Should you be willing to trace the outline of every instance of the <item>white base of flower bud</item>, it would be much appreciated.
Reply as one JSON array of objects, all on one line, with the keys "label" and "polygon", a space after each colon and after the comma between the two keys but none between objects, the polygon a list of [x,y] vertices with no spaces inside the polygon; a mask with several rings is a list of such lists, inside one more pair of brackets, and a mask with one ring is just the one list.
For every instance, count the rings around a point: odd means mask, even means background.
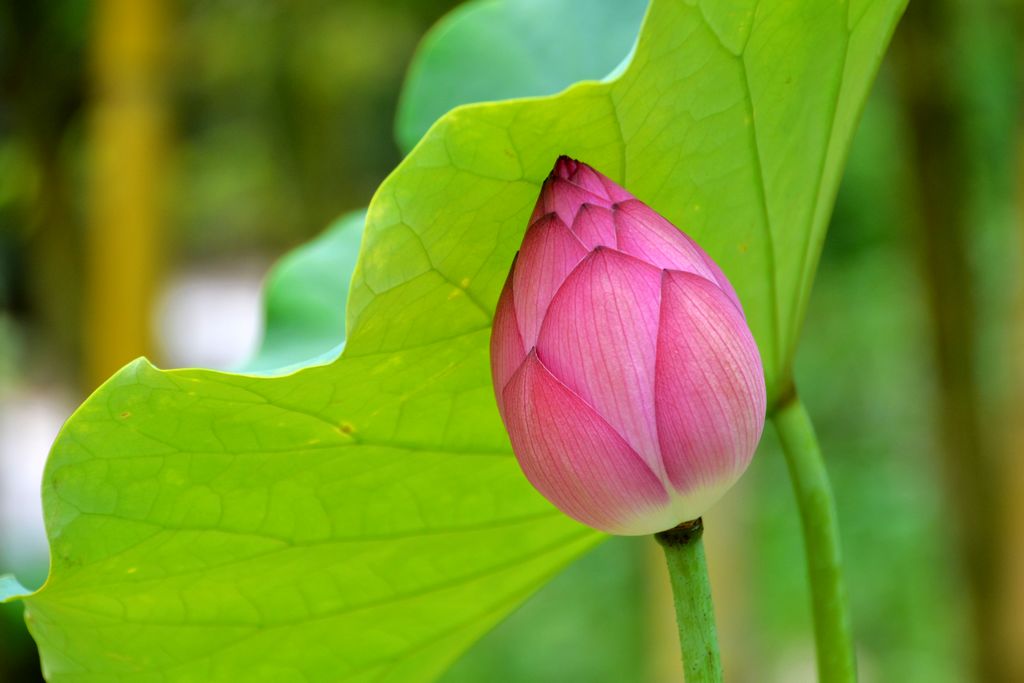
[{"label": "white base of flower bud", "polygon": [[682,523],[702,517],[735,482],[731,480],[725,480],[710,486],[704,486],[683,495],[671,490],[668,504],[644,512],[632,519],[625,522],[622,526],[611,532],[616,535],[636,536],[653,534],[673,528]]}]

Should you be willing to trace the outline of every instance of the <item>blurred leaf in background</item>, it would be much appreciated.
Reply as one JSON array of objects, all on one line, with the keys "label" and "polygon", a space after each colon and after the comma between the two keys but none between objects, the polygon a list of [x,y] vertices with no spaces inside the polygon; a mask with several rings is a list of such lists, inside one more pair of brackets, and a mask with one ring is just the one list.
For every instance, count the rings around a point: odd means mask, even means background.
[{"label": "blurred leaf in background", "polygon": [[257,372],[280,371],[288,367],[332,360],[340,352],[345,336],[345,302],[356,261],[365,223],[365,211],[356,211],[341,217],[315,239],[291,251],[277,263],[268,275],[264,287],[265,327],[263,339],[256,355],[238,371]]},{"label": "blurred leaf in background", "polygon": [[400,147],[407,153],[439,117],[460,104],[554,94],[577,81],[601,79],[625,59],[636,39],[648,0],[617,0],[613,2],[589,0],[490,0],[466,3],[434,26],[421,42],[404,83],[394,130]]}]

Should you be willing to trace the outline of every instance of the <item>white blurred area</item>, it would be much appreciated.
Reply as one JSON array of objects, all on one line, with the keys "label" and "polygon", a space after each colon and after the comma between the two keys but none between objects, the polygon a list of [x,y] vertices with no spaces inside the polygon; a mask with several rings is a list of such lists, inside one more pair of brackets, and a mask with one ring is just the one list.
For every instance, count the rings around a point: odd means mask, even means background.
[{"label": "white blurred area", "polygon": [[[256,349],[261,337],[262,323],[261,287],[268,265],[262,258],[233,263],[193,267],[173,273],[167,278],[155,309],[153,322],[157,346],[161,351],[158,362],[161,367],[201,367],[228,370],[244,362]],[[0,388],[0,574],[13,573],[27,585],[45,578],[48,555],[42,517],[41,484],[47,454],[64,421],[71,415],[81,397],[77,397],[70,377],[66,386],[55,385],[51,376],[45,385],[34,385],[22,378]]]},{"label": "white blurred area", "polygon": [[43,468],[49,448],[63,423],[75,407],[70,391],[57,388],[24,387],[5,392],[0,398],[0,529],[0,573],[14,572],[25,582],[46,568],[47,555],[40,494]]},{"label": "white blurred area", "polygon": [[161,351],[162,367],[198,367],[226,370],[238,367],[255,352],[262,333],[262,311],[261,288],[269,263],[246,259],[235,264],[217,264],[195,267],[175,273],[168,280],[160,297],[154,321],[158,347]]}]

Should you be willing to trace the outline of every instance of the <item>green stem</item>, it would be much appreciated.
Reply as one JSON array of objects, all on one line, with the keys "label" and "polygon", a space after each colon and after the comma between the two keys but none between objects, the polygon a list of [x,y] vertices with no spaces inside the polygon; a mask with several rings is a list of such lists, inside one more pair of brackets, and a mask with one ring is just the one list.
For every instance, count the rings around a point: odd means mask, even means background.
[{"label": "green stem", "polygon": [[820,683],[850,683],[856,681],[855,658],[845,589],[842,576],[838,527],[834,499],[819,445],[811,420],[796,393],[781,403],[772,415],[787,461],[801,517],[812,597],[819,678]]},{"label": "green stem", "polygon": [[703,525],[699,518],[655,535],[665,552],[674,599],[686,683],[721,683],[722,675],[710,586],[702,541]]}]

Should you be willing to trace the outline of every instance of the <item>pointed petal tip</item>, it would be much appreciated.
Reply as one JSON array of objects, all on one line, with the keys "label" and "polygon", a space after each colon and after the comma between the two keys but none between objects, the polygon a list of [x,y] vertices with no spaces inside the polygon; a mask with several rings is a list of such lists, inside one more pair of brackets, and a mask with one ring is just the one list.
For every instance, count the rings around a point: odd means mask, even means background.
[{"label": "pointed petal tip", "polygon": [[531,224],[531,228],[538,225],[543,225],[549,223],[556,222],[560,224],[564,227],[568,227],[560,217],[557,212],[551,210],[542,214],[535,220]]},{"label": "pointed petal tip", "polygon": [[557,159],[549,175],[549,179],[558,178],[565,180],[570,180],[576,173],[582,163],[568,155],[562,154]]},{"label": "pointed petal tip", "polygon": [[606,207],[590,203],[584,203],[580,208],[571,227],[572,231],[583,244],[591,249],[601,246],[606,246],[612,248],[617,248],[613,213]]},{"label": "pointed petal tip", "polygon": [[571,179],[553,171],[543,183],[539,197],[530,219],[531,224],[547,213],[557,213],[566,225],[572,225],[578,212],[584,204],[595,204],[601,206],[608,206],[608,199],[601,194],[596,194],[586,187],[579,185]]}]

